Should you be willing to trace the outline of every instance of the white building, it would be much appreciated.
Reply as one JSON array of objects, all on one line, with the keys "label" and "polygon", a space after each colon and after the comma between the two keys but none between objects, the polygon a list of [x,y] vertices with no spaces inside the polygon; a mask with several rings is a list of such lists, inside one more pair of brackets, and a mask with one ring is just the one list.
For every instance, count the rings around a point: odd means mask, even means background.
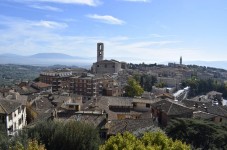
[{"label": "white building", "polygon": [[10,100],[0,99],[0,124],[4,126],[6,128],[7,132],[7,134],[12,136],[14,135],[26,125],[26,107],[21,104],[20,102],[16,102],[15,100]]}]

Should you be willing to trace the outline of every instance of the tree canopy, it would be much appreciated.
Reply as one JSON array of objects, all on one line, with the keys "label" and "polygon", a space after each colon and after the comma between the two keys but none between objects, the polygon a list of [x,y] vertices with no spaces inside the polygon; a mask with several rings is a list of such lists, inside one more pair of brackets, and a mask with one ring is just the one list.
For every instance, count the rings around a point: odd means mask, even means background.
[{"label": "tree canopy", "polygon": [[59,122],[61,121],[47,121],[49,122],[44,122],[38,123],[35,127],[30,129],[28,132],[28,136],[32,139],[36,139],[40,142],[44,144],[47,149],[56,150],[68,150],[70,149],[75,150],[79,150],[98,149],[100,142],[100,140],[98,131],[91,125],[75,121]]},{"label": "tree canopy", "polygon": [[226,144],[227,138],[227,126],[222,124],[216,124],[212,122],[202,121],[204,120],[186,119],[179,118],[171,121],[168,125],[166,129],[166,131],[167,135],[174,139],[178,139],[190,144],[195,148],[200,148],[205,150],[210,149],[227,149],[227,142]]},{"label": "tree canopy", "polygon": [[10,150],[46,150],[44,145],[40,144],[39,144],[37,140],[30,140],[30,138],[27,142],[27,146],[25,146],[18,141],[16,143],[14,146],[10,146],[9,149]]},{"label": "tree canopy", "polygon": [[128,84],[125,88],[126,96],[132,97],[137,96],[141,96],[144,91],[143,89],[137,81],[133,78],[129,78],[128,80]]},{"label": "tree canopy", "polygon": [[190,146],[185,144],[178,140],[174,141],[170,138],[169,138],[163,133],[159,131],[160,132],[147,132],[140,138],[135,137],[134,135],[128,132],[125,132],[123,135],[119,133],[115,136],[111,136],[104,144],[99,147],[99,150],[123,150],[121,149],[130,150],[162,150],[166,149],[173,150],[190,150]]}]

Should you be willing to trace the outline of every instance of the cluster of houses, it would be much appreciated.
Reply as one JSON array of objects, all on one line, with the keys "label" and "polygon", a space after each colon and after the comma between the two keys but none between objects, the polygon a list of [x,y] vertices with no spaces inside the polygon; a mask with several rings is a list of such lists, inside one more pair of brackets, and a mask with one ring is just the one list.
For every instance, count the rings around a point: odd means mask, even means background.
[{"label": "cluster of houses", "polygon": [[172,118],[191,118],[208,120],[218,123],[227,120],[227,107],[223,105],[222,93],[211,91],[205,95],[201,95],[190,99],[187,98],[187,94],[190,89],[189,87],[178,90],[178,86],[182,79],[187,77],[190,71],[184,71],[186,67],[181,64],[176,68],[185,74],[178,74],[176,80],[169,80],[170,76],[174,77],[177,73],[171,72],[167,72],[165,68],[163,73],[158,69],[155,71],[149,70],[145,73],[153,74],[157,74],[158,78],[158,82],[166,82],[169,88],[159,88],[153,87],[153,91],[144,92],[141,97],[124,97],[124,87],[127,83],[127,79],[136,71],[128,69],[124,62],[120,62],[113,60],[103,60],[104,48],[103,43],[97,43],[97,62],[93,64],[91,71],[86,71],[82,69],[66,69],[46,71],[41,73],[38,82],[23,82],[10,88],[0,88],[0,125],[6,130],[8,135],[13,136],[20,130],[31,125],[40,120],[58,120],[62,121],[73,120],[84,122],[92,124],[98,128],[102,138],[106,138],[117,133],[122,133],[126,131],[137,133],[147,130],[156,130],[165,127]]}]

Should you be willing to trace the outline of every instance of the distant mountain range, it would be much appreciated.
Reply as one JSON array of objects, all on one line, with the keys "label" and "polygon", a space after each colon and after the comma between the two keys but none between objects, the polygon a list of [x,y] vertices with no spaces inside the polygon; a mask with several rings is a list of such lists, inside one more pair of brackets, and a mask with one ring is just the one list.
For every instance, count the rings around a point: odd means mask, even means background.
[{"label": "distant mountain range", "polygon": [[[66,54],[60,53],[39,53],[32,55],[28,56],[24,56],[8,53],[4,53],[6,54],[0,54],[0,64],[16,64],[35,65],[40,65],[47,66],[59,64],[62,65],[76,65],[76,66],[89,68],[92,64],[94,62],[96,62],[96,57],[85,57],[71,56]],[[194,65],[202,66],[206,66],[218,68],[227,69],[227,61],[185,61],[184,64],[191,65],[196,64]],[[119,61],[124,60],[129,63],[133,60],[136,61],[131,63],[140,62],[144,62],[142,58],[135,58],[133,59],[125,57],[121,57],[117,58],[114,59],[119,60]],[[107,57],[106,59],[112,59]]]},{"label": "distant mountain range", "polygon": [[0,64],[10,64],[8,63],[15,64],[19,64],[38,65],[44,65],[46,66],[58,64],[65,65],[71,65],[84,66],[91,65],[95,60],[95,58],[86,58],[74,56],[66,55],[68,54],[56,53],[40,53],[28,56],[24,56],[8,53],[4,53],[6,54],[0,54]]},{"label": "distant mountain range", "polygon": [[41,59],[39,58],[44,59],[74,59],[74,57],[66,54],[58,53],[37,53],[39,54],[35,54],[27,57],[34,58],[38,58]]}]

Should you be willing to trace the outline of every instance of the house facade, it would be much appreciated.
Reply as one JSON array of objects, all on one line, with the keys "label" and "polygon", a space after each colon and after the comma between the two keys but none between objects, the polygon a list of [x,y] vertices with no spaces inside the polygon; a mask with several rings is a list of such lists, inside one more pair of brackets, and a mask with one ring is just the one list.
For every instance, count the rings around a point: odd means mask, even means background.
[{"label": "house facade", "polygon": [[9,100],[1,99],[0,102],[0,123],[6,130],[8,135],[12,136],[16,135],[19,130],[21,130],[25,125],[26,127],[26,107],[21,104],[22,103],[17,102],[14,100]]}]

